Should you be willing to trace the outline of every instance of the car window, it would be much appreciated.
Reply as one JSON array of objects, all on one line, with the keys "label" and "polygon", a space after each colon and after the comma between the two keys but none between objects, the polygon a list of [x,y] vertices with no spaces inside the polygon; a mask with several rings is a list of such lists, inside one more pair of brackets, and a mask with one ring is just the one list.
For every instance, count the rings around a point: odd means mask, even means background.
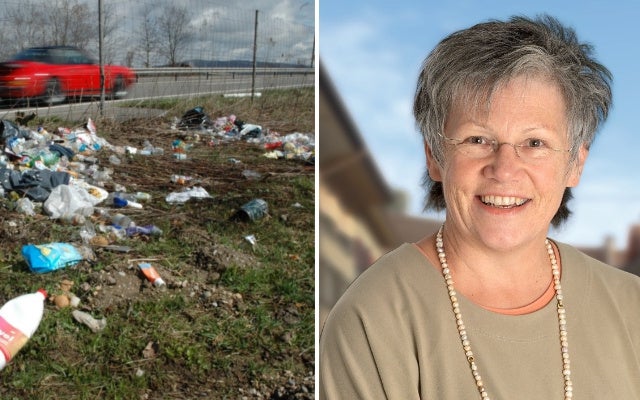
[{"label": "car window", "polygon": [[12,59],[22,61],[31,61],[62,65],[96,64],[93,60],[81,51],[79,49],[62,47],[58,48],[55,47],[51,48],[30,48],[22,51],[15,55]]},{"label": "car window", "polygon": [[68,64],[91,64],[91,60],[85,55],[81,52],[77,50],[73,49],[64,49],[65,58],[68,60]]},{"label": "car window", "polygon": [[59,65],[64,64],[68,64],[68,60],[65,57],[65,55],[62,49],[50,49],[49,52],[49,58],[51,63]]},{"label": "car window", "polygon": [[51,58],[48,53],[47,49],[37,48],[30,48],[32,49],[27,49],[20,52],[13,57],[12,58],[13,60],[41,62],[48,63],[52,62]]}]

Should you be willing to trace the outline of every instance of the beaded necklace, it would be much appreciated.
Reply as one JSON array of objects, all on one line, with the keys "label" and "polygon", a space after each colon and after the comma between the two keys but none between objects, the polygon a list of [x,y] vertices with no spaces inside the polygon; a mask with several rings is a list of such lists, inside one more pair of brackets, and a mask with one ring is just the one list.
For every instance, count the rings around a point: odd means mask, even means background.
[{"label": "beaded necklace", "polygon": [[[447,262],[442,235],[444,225],[439,228],[436,238],[436,248],[441,266],[444,279],[447,286],[448,292],[455,318],[460,339],[479,393],[482,399],[486,400],[490,400],[477,366],[475,359],[462,317],[453,280]],[[561,352],[563,364],[564,392],[564,400],[571,400],[573,397],[573,388],[571,379],[570,362],[568,350],[568,345],[566,325],[566,314],[563,302],[563,297],[560,279],[560,273],[555,254],[551,245],[550,241],[546,238],[545,243],[549,257],[550,257],[557,308]]]}]

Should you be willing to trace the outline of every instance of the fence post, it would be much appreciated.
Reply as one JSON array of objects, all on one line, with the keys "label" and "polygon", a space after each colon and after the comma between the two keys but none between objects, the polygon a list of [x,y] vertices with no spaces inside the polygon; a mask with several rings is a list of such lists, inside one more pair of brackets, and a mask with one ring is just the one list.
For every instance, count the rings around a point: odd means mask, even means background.
[{"label": "fence post", "polygon": [[253,102],[255,90],[256,67],[257,40],[258,30],[258,15],[259,11],[257,9],[255,12],[254,41],[253,48],[253,62],[252,73],[251,96],[251,101]]},{"label": "fence post", "polygon": [[100,116],[103,117],[104,115],[105,91],[106,90],[105,85],[104,61],[103,58],[103,41],[104,35],[103,18],[103,4],[102,0],[98,0],[98,14],[99,22],[98,20],[99,32],[99,46],[98,44],[99,52],[99,57],[100,79],[100,92],[101,90],[99,108]]}]

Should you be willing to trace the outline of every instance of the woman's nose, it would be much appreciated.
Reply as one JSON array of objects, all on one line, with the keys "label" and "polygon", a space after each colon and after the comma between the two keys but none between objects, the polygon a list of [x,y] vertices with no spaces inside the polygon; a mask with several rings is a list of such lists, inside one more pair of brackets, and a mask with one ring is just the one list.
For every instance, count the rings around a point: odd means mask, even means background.
[{"label": "woman's nose", "polygon": [[505,180],[512,179],[521,168],[522,161],[519,155],[517,147],[510,143],[496,143],[492,156],[489,160],[488,164],[485,168],[490,177],[499,180]]}]

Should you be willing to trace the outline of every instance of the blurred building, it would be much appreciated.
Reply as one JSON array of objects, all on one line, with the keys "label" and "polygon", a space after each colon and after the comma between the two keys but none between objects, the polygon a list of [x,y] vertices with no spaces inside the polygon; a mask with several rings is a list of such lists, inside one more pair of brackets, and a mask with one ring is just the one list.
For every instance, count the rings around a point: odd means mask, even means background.
[{"label": "blurred building", "polygon": [[396,193],[388,186],[367,149],[366,142],[357,130],[324,68],[320,62],[319,118],[320,122],[319,147],[319,281],[317,286],[319,291],[319,318],[321,327],[327,313],[354,278],[379,257],[404,242],[411,242],[436,231],[441,223],[433,220],[410,217],[403,213],[402,205],[405,199],[401,193]]},{"label": "blurred building", "polygon": [[627,249],[625,254],[623,268],[628,271],[635,274],[640,276],[640,224],[637,224],[631,227],[629,234]]}]

